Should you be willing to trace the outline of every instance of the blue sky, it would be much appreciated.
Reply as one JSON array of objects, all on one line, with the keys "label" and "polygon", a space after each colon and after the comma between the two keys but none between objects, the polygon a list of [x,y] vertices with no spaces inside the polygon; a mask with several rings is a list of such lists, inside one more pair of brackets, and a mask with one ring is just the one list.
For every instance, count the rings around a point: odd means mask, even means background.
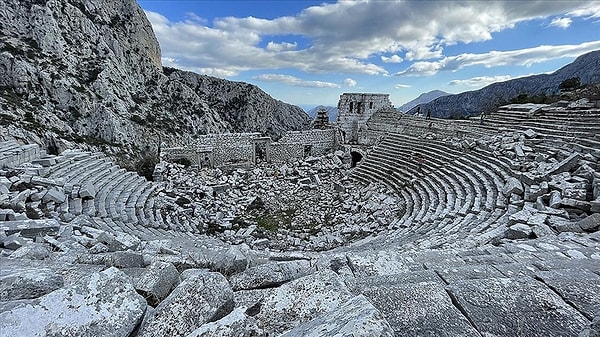
[{"label": "blue sky", "polygon": [[551,72],[573,61],[577,56],[600,48],[600,1],[474,1],[398,1],[386,0],[364,1],[217,1],[137,0],[151,22],[161,46],[163,65],[257,85],[275,98],[309,109],[317,105],[336,105],[340,95],[345,92],[389,93],[394,105],[399,106],[425,92],[437,89],[455,93],[478,89],[491,83],[529,75]]}]

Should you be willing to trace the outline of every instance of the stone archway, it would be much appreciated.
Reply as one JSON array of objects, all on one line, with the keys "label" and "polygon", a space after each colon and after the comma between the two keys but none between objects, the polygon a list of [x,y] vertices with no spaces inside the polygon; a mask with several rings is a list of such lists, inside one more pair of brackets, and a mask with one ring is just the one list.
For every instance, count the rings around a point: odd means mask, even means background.
[{"label": "stone archway", "polygon": [[351,167],[355,167],[358,163],[362,161],[363,157],[363,156],[360,152],[354,151],[352,151],[350,152],[352,161],[351,163]]}]

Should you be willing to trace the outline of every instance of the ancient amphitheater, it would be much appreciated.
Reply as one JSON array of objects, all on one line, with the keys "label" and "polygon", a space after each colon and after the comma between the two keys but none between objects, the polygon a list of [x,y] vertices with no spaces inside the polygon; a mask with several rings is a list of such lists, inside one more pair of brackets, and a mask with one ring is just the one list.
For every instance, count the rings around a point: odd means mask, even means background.
[{"label": "ancient amphitheater", "polygon": [[197,167],[161,162],[153,182],[121,168],[103,154],[70,149],[56,156],[46,155],[38,145],[7,141],[0,144],[0,240],[2,247],[0,278],[0,329],[5,336],[600,336],[600,111],[598,103],[582,100],[545,105],[509,105],[483,117],[454,121],[403,115],[385,105],[344,131],[346,142],[338,141],[332,151],[304,156],[307,144],[272,145],[298,151],[292,160],[231,167]]}]

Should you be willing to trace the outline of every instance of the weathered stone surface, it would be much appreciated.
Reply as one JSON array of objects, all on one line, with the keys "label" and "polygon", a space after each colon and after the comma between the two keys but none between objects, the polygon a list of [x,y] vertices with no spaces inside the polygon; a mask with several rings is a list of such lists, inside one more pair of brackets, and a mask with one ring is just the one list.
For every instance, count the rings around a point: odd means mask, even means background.
[{"label": "weathered stone surface", "polygon": [[257,321],[258,326],[266,331],[271,331],[275,333],[281,333],[296,326],[300,323],[309,321],[338,308],[353,296],[344,284],[332,270],[323,270],[304,277],[284,284],[276,289],[265,298],[255,311],[259,311],[253,316]]},{"label": "weathered stone surface", "polygon": [[506,232],[505,237],[509,239],[523,239],[529,237],[530,234],[531,236],[532,231],[531,227],[525,224],[519,223],[516,224],[509,227],[508,228]]},{"label": "weathered stone surface", "polygon": [[386,336],[390,337],[394,336],[394,331],[382,315],[363,295],[359,295],[342,304],[339,308],[300,325],[281,335],[280,337],[307,337],[311,336],[334,337],[348,336],[359,337],[382,337]]},{"label": "weathered stone surface", "polygon": [[159,336],[186,336],[191,333],[205,323],[217,320],[229,314],[233,308],[233,293],[226,279],[220,273],[201,273],[195,276],[188,278],[177,286],[167,298],[161,302],[153,313],[145,318],[138,333],[138,337]]},{"label": "weathered stone surface", "polygon": [[0,301],[10,301],[24,299],[33,299],[44,295],[62,287],[64,283],[62,276],[49,269],[40,269],[24,268],[15,269],[3,267],[0,271]]},{"label": "weathered stone surface", "polygon": [[24,237],[33,238],[47,234],[53,234],[58,232],[60,225],[57,220],[53,219],[42,219],[38,220],[28,220],[6,221],[0,223],[0,229],[5,231],[7,235],[19,232]]},{"label": "weathered stone surface", "polygon": [[0,313],[0,331],[7,336],[47,336],[68,337],[76,335],[85,336],[112,336],[117,337],[128,336],[134,329],[143,315],[146,308],[146,303],[142,297],[136,293],[128,277],[123,273],[114,268],[110,268],[102,272],[93,274],[68,287],[54,291],[38,299],[35,304],[15,307],[11,310]]},{"label": "weathered stone surface", "polygon": [[112,252],[117,251],[130,250],[128,249],[134,250],[138,247],[140,243],[140,239],[130,234],[121,232],[110,233],[103,231],[95,238],[100,242],[105,244]]},{"label": "weathered stone surface", "polygon": [[557,295],[544,285],[529,278],[517,278],[513,279],[499,278],[492,278],[488,279],[464,280],[447,285],[447,289],[481,334],[497,336],[513,336],[517,335],[530,336],[575,336],[587,326],[587,320],[581,314],[566,303]]},{"label": "weathered stone surface", "polygon": [[582,230],[590,232],[593,231],[597,231],[600,227],[600,213],[595,213],[591,215],[590,215],[576,223]]},{"label": "weathered stone surface", "polygon": [[538,272],[536,276],[553,289],[560,294],[561,297],[570,303],[589,319],[592,320],[596,312],[600,311],[600,276],[585,269],[557,269],[555,270]]},{"label": "weathered stone surface", "polygon": [[29,259],[42,260],[50,256],[51,253],[47,246],[37,243],[29,243],[14,251],[10,256],[12,258],[24,258]]},{"label": "weathered stone surface", "polygon": [[171,291],[179,282],[179,274],[176,268],[171,263],[161,262],[154,262],[149,266],[136,283],[135,287],[138,292],[143,295],[151,306],[155,307],[168,296]]},{"label": "weathered stone surface", "polygon": [[278,285],[307,275],[316,271],[315,265],[311,261],[303,260],[290,261],[273,263],[268,263],[249,268],[241,273],[233,275],[230,280],[233,290],[250,289],[254,289]]},{"label": "weathered stone surface", "polygon": [[581,160],[581,155],[578,153],[574,153],[560,162],[555,164],[552,168],[547,171],[547,174],[552,175],[560,173],[569,171],[574,168],[577,163]]},{"label": "weathered stone surface", "polygon": [[453,267],[444,269],[440,269],[436,270],[439,275],[446,283],[450,283],[465,279],[473,279],[502,277],[502,275],[497,269],[492,266],[487,264],[473,265],[469,264],[469,265]]},{"label": "weathered stone surface", "polygon": [[421,282],[417,283],[396,283],[387,285],[367,286],[360,292],[378,309],[379,309],[390,324],[397,335],[465,336],[471,336],[477,333],[464,316],[453,306],[449,296],[444,289],[444,284],[437,282]]},{"label": "weathered stone surface", "polygon": [[208,323],[203,325],[191,333],[186,337],[250,337],[267,335],[264,331],[256,326],[256,322],[252,317],[247,315],[247,307],[238,307],[231,312],[231,313],[217,321]]},{"label": "weathered stone surface", "polygon": [[523,185],[520,180],[514,177],[509,177],[511,178],[508,178],[505,185],[502,190],[503,194],[506,196],[508,196],[514,193],[517,194],[522,194],[523,192]]}]

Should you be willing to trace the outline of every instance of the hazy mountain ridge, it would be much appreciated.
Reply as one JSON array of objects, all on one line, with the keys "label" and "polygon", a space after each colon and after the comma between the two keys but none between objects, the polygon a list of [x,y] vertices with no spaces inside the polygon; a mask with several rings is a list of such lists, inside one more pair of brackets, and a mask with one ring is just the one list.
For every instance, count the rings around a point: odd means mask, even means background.
[{"label": "hazy mountain ridge", "polygon": [[396,109],[401,112],[406,112],[420,104],[428,103],[435,99],[439,97],[446,96],[452,94],[439,90],[435,90],[425,93],[423,93],[416,98],[404,104]]},{"label": "hazy mountain ridge", "polygon": [[275,137],[283,131],[307,128],[311,121],[300,108],[275,100],[253,85],[233,82],[186,72],[163,69],[160,60],[160,46],[145,15],[135,0],[112,1],[108,0],[5,0],[0,5],[0,82],[0,113],[2,128],[0,139],[17,138],[30,142],[45,144],[55,144],[60,148],[69,147],[72,142],[98,145],[110,153],[126,153],[134,156],[149,147],[155,148],[159,141],[175,142],[192,135],[220,132],[261,131]]},{"label": "hazy mountain ridge", "polygon": [[[481,89],[438,98],[428,103],[420,104],[422,110],[431,110],[433,116],[446,118],[455,115],[461,116],[478,114],[483,111],[491,109],[498,105],[505,103],[521,94],[534,95],[544,94],[550,95],[559,93],[559,84],[568,78],[579,77],[582,84],[600,84],[600,51],[594,51],[578,57],[571,63],[550,74],[535,75],[491,84]],[[415,113],[417,108],[412,108],[408,113]]]}]

